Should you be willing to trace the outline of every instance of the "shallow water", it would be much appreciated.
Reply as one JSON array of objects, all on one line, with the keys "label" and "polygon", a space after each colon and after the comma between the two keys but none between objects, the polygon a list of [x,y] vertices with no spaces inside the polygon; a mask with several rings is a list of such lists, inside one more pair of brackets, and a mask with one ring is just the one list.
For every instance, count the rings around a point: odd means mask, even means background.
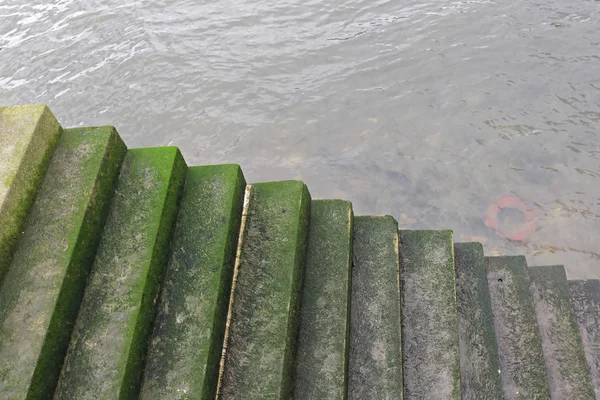
[{"label": "shallow water", "polygon": [[[304,179],[314,198],[346,198],[353,202],[356,214],[386,213],[396,216],[402,229],[452,228],[457,241],[482,241],[488,254],[526,254],[530,265],[565,264],[570,278],[600,278],[600,2],[591,0],[457,1],[297,1],[72,1],[28,2],[5,0],[0,3],[0,104],[47,103],[64,126],[114,124],[130,147],[173,145],[180,146],[189,164],[240,163],[249,182],[282,179]],[[517,196],[533,210],[538,229],[526,240],[512,242],[485,225],[485,211],[503,195]]]}]

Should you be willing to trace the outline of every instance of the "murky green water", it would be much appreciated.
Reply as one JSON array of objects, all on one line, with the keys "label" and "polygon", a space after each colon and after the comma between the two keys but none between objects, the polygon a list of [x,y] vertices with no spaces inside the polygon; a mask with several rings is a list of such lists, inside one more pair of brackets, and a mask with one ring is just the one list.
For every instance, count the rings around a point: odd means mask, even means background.
[{"label": "murky green water", "polygon": [[[178,145],[190,164],[241,163],[248,180],[305,179],[314,198],[339,197],[352,200],[357,214],[386,213],[396,216],[402,228],[452,228],[457,240],[481,240],[490,254],[527,254],[530,264],[566,264],[570,278],[600,278],[600,2],[591,0],[457,1],[297,1],[30,1],[0,1],[0,104],[48,103],[64,126],[114,124],[130,146]],[[537,230],[523,241],[510,241],[485,225],[485,211],[503,195],[518,196],[533,211]]]}]

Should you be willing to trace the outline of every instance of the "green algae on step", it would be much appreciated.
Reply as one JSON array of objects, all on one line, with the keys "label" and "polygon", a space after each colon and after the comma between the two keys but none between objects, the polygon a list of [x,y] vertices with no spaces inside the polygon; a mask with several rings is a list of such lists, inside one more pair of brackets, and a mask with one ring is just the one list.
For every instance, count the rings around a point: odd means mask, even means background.
[{"label": "green algae on step", "polygon": [[297,181],[285,181],[254,184],[250,186],[248,203],[234,280],[232,298],[228,319],[228,338],[224,355],[222,377],[219,393],[220,397],[228,400],[243,399],[288,399],[292,396],[295,348],[299,315],[299,303],[304,270],[310,208],[310,196],[305,184]]},{"label": "green algae on step", "polygon": [[408,400],[417,399],[461,399],[458,324],[455,285],[455,277],[452,230],[432,231],[400,231],[400,242],[402,313],[404,388],[404,398]]},{"label": "green algae on step", "polygon": [[131,399],[137,396],[142,365],[155,307],[156,298],[167,257],[167,251],[173,223],[177,212],[177,201],[185,178],[186,166],[178,148],[133,149],[127,152],[116,188],[115,197],[110,206],[107,220],[93,265],[54,399],[76,399],[81,400],[102,398],[121,399]]},{"label": "green algae on step", "polygon": [[355,218],[354,223],[350,334],[348,385],[348,399],[402,399],[402,367],[399,260],[398,255],[398,226],[396,220],[389,216],[360,216]]},{"label": "green algae on step", "polygon": [[310,227],[305,271],[297,354],[294,396],[295,400],[316,399],[346,400],[347,390],[348,345],[349,325],[353,224],[352,203],[340,200],[312,200],[311,205]]},{"label": "green algae on step", "polygon": [[455,257],[457,304],[459,323],[460,365],[462,400],[495,400],[503,398],[503,391],[499,360],[491,308],[491,304],[484,261],[483,246],[479,243],[456,243],[454,247]]},{"label": "green algae on step", "polygon": [[486,257],[485,261],[492,308],[492,312],[499,354],[505,397],[508,400],[550,399],[550,395],[540,335],[538,327],[531,293],[529,288],[530,284],[525,257],[521,256],[504,256],[502,257]]},{"label": "green algae on step", "polygon": [[24,233],[19,242],[13,261],[0,290],[0,390],[3,399],[32,399],[49,398],[54,389],[84,289],[85,282],[105,220],[107,207],[126,148],[113,127],[69,129],[65,130],[60,139],[57,148],[30,214]]},{"label": "green algae on step", "polygon": [[217,166],[190,167],[172,242],[172,247],[146,363],[140,399],[214,399],[216,390],[223,339],[244,196],[245,181],[239,165],[215,165]]},{"label": "green algae on step", "polygon": [[528,269],[530,278],[530,288],[534,303],[548,375],[551,397],[557,399],[594,399],[595,395],[592,384],[590,372],[586,360],[578,325],[571,301],[566,274],[563,266],[550,266],[532,267]]},{"label": "green algae on step", "polygon": [[0,107],[0,264],[0,284],[9,266],[16,244],[25,224],[29,210],[31,206],[48,167],[50,159],[53,154],[61,132],[61,127],[49,109],[43,105],[24,105],[26,106]]},{"label": "green algae on step", "polygon": [[600,399],[600,281],[596,279],[592,280],[576,280],[568,282],[572,303],[579,327],[586,357],[591,373],[593,385],[597,399]]}]

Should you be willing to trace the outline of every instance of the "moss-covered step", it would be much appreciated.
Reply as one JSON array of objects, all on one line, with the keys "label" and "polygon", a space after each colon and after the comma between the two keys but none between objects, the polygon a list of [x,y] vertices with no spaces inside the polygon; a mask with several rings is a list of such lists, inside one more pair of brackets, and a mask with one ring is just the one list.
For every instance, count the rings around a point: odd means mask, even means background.
[{"label": "moss-covered step", "polygon": [[294,399],[299,400],[318,399],[345,400],[347,391],[348,347],[353,227],[353,214],[351,202],[339,200],[312,200],[307,257],[305,271],[297,354]]},{"label": "moss-covered step", "polygon": [[154,313],[155,303],[167,257],[167,251],[173,223],[176,217],[178,198],[185,178],[186,166],[178,148],[134,149],[127,152],[94,263],[92,267],[54,399],[134,399],[137,395],[144,355]]},{"label": "moss-covered step", "polygon": [[404,393],[404,400],[421,399],[461,399],[458,322],[456,299],[456,282],[454,262],[453,232],[448,230],[416,230],[414,231],[400,231],[400,257],[401,275]]},{"label": "moss-covered step", "polygon": [[236,165],[215,165],[189,168],[173,239],[153,333],[148,352],[140,399],[214,399],[216,390],[232,278],[246,184],[240,167]]},{"label": "moss-covered step", "polygon": [[543,355],[541,340],[532,296],[529,288],[530,282],[525,257],[521,256],[485,257],[489,292],[491,297],[492,311],[500,361],[505,398],[509,400],[550,399],[550,395],[545,362]]},{"label": "moss-covered step", "polygon": [[552,399],[588,399],[593,400],[595,396],[576,317],[571,301],[565,270],[562,265],[550,266],[530,267],[528,270],[530,278],[530,288],[533,298],[547,371],[551,395]]},{"label": "moss-covered step", "polygon": [[49,398],[54,390],[85,285],[85,281],[92,263],[106,214],[108,201],[114,192],[113,188],[126,148],[113,127],[68,129],[63,133],[31,211],[24,233],[19,242],[10,268],[0,289],[0,391],[2,399],[32,399]]},{"label": "moss-covered step", "polygon": [[593,280],[578,280],[568,281],[572,304],[575,312],[580,332],[589,369],[590,367],[593,385],[597,399],[600,399],[600,281],[595,279]]},{"label": "moss-covered step", "polygon": [[229,314],[227,338],[219,394],[220,398],[229,400],[242,399],[247,400],[286,399],[290,398],[293,386],[294,361],[299,315],[299,296],[302,286],[306,252],[310,207],[310,195],[305,185],[297,180],[254,184],[248,187],[248,203],[244,213],[240,247],[234,275],[233,291]]},{"label": "moss-covered step", "polygon": [[22,231],[29,211],[45,173],[61,132],[61,127],[49,109],[43,105],[24,105],[26,106],[0,107],[0,284],[10,263],[17,241]]},{"label": "moss-covered step", "polygon": [[398,224],[392,216],[357,216],[354,221],[352,280],[348,388],[348,399],[402,399],[402,365],[399,262],[398,247]]},{"label": "moss-covered step", "polygon": [[489,294],[483,249],[481,243],[455,243],[454,250],[456,277],[456,294],[459,324],[460,366],[462,400],[495,400],[503,398],[503,391],[498,352],[492,316],[490,294]]}]

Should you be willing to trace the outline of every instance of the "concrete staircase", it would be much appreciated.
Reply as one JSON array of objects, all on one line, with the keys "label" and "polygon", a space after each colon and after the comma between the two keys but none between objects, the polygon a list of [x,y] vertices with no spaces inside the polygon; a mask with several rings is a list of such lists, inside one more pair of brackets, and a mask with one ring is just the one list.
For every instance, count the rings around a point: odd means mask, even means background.
[{"label": "concrete staircase", "polygon": [[113,127],[62,129],[46,106],[0,107],[0,398],[5,399],[326,399],[600,399],[600,281],[567,281],[563,266],[528,267],[524,257],[485,257],[480,243],[454,243],[452,231],[398,231],[397,222],[390,216],[354,216],[351,203],[340,200],[311,200],[307,186],[297,181],[247,184],[238,165],[188,167],[177,148],[127,149]]}]

